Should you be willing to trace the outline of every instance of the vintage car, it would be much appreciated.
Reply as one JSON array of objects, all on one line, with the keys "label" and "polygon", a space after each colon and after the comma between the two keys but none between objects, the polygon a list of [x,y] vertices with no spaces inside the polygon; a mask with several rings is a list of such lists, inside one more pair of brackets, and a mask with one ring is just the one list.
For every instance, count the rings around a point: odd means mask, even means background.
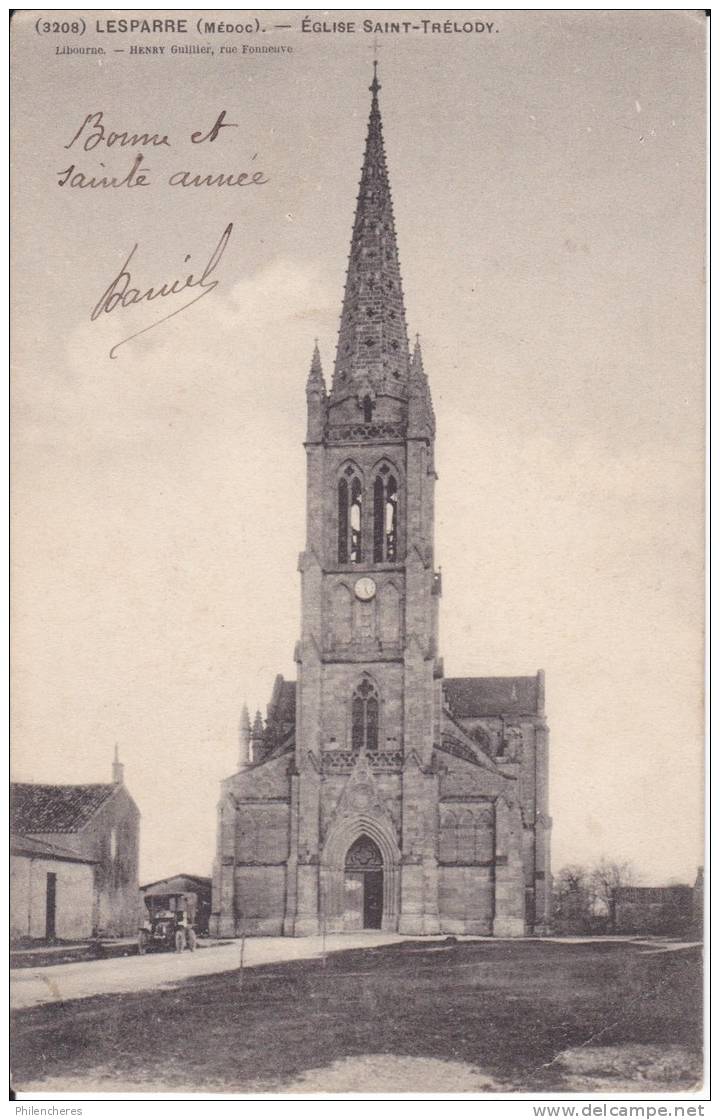
[{"label": "vintage car", "polygon": [[185,911],[171,911],[167,910],[150,915],[140,928],[138,934],[138,953],[142,955],[151,950],[160,950],[181,952],[186,948],[193,952],[197,944],[197,937]]}]

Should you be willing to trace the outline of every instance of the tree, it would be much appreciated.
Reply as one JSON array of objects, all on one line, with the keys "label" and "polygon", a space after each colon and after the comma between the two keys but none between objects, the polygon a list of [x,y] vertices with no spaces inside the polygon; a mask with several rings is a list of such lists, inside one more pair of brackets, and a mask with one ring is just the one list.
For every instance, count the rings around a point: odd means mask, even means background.
[{"label": "tree", "polygon": [[570,933],[587,933],[591,918],[591,910],[592,896],[590,886],[590,871],[581,865],[571,864],[563,867],[554,877],[554,913],[555,927],[559,932]]},{"label": "tree", "polygon": [[630,862],[615,862],[603,857],[592,869],[589,882],[593,905],[598,912],[606,913],[609,930],[614,933],[617,927],[618,890],[622,887],[631,886],[636,882],[637,876]]}]

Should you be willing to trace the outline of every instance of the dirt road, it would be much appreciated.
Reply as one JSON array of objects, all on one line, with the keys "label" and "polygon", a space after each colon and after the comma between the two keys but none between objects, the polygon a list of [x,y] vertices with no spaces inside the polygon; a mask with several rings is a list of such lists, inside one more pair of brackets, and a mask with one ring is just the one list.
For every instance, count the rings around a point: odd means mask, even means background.
[{"label": "dirt road", "polygon": [[[161,953],[11,970],[11,1010],[99,995],[124,993],[171,986],[187,978],[238,970],[240,962],[241,942],[237,941],[199,949],[194,953]],[[319,957],[324,950],[321,937],[288,938],[263,937],[246,939],[244,947],[244,967]],[[425,940],[395,933],[365,932],[328,935],[325,944],[326,952],[382,945],[409,940]],[[688,948],[692,943],[652,941],[635,941],[640,951],[654,953]],[[609,941],[634,941],[630,938],[549,938],[535,940],[573,944]]]},{"label": "dirt road", "polygon": [[[130,992],[169,986],[191,977],[238,970],[240,961],[240,940],[229,943],[199,949],[194,953],[152,953],[145,955],[13,970],[11,974],[11,1009],[21,1009],[47,1003],[60,1002],[97,995]],[[244,965],[248,967],[275,962],[319,957],[323,950],[322,938],[318,937],[296,938],[247,938],[244,949]],[[379,932],[327,935],[326,951],[374,946],[409,939],[396,934]]]}]

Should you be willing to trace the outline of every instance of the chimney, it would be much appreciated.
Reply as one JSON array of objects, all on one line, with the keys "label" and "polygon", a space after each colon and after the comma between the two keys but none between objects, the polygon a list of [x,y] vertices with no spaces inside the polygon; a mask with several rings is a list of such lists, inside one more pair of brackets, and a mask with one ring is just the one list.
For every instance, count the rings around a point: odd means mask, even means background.
[{"label": "chimney", "polygon": [[120,785],[124,784],[124,766],[119,762],[118,744],[115,743],[114,758],[112,768],[112,780],[113,784]]}]

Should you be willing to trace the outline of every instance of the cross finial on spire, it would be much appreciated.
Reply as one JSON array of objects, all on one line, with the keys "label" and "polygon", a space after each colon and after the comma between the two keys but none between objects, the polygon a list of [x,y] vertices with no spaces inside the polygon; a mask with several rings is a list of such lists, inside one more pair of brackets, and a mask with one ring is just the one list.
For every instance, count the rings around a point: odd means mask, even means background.
[{"label": "cross finial on spire", "polygon": [[[378,66],[378,60],[377,57],[373,60],[373,80],[369,88],[373,95],[376,99],[378,91],[382,88],[378,80],[377,70]],[[377,49],[377,44],[374,44],[375,49]]]}]

